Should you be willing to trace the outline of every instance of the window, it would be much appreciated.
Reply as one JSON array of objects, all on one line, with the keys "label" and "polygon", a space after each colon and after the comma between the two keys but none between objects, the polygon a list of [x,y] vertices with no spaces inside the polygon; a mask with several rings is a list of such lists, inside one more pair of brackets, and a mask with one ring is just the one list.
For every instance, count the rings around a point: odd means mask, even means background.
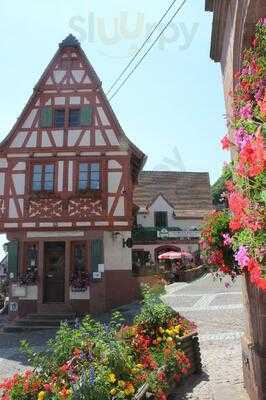
[{"label": "window", "polygon": [[69,112],[69,127],[75,127],[80,126],[80,109],[70,109]]},{"label": "window", "polygon": [[73,253],[73,268],[75,272],[84,272],[86,269],[86,247],[85,243],[73,243],[72,249]]},{"label": "window", "polygon": [[78,186],[79,190],[84,190],[88,189],[95,190],[99,190],[100,188],[100,167],[99,163],[81,163],[79,166],[79,184]]},{"label": "window", "polygon": [[154,213],[155,227],[160,228],[164,228],[168,226],[167,216],[167,212],[156,212]]},{"label": "window", "polygon": [[32,190],[35,192],[45,191],[48,192],[53,192],[54,188],[54,165],[52,164],[35,164],[33,168]]},{"label": "window", "polygon": [[54,127],[59,128],[61,128],[65,126],[65,109],[55,109],[54,112]]}]

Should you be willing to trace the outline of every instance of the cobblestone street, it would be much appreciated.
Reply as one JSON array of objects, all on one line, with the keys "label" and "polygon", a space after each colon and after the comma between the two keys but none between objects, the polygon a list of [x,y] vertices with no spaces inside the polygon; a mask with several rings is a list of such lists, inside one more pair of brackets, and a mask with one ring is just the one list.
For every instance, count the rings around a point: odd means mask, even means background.
[{"label": "cobblestone street", "polygon": [[[173,397],[174,400],[248,400],[243,387],[240,339],[243,332],[243,310],[241,294],[241,281],[236,282],[231,288],[225,289],[224,284],[214,280],[208,275],[191,284],[181,283],[170,285],[167,289],[166,301],[183,315],[196,322],[199,328],[202,357],[203,373],[199,376],[192,377],[187,384],[181,387]],[[46,331],[41,334],[35,333],[24,335],[0,334],[0,381],[11,374],[26,367],[27,362],[19,352],[19,341],[26,337],[38,349],[44,346],[47,340],[54,333]]]},{"label": "cobblestone street", "polygon": [[177,283],[169,286],[166,298],[167,302],[182,314],[193,321],[198,325],[202,357],[203,371],[202,375],[198,377],[192,377],[187,384],[181,387],[173,397],[174,400],[247,400],[248,398],[243,387],[241,352],[240,338],[242,336],[244,324],[243,317],[243,309],[241,291],[241,280],[237,281],[231,288],[225,289],[224,284],[213,280],[210,274],[191,284]]}]

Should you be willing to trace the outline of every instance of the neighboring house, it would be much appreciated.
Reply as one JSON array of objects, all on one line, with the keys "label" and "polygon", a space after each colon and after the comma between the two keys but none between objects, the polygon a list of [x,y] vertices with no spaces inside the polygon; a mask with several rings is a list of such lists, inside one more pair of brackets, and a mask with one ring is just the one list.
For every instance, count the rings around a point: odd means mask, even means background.
[{"label": "neighboring house", "polygon": [[183,250],[194,253],[199,249],[200,228],[204,217],[212,210],[212,201],[210,187],[209,177],[208,173],[186,172],[173,172],[145,171],[140,173],[138,186],[134,189],[134,204],[137,209],[135,220],[135,227],[133,231],[133,260],[145,260],[149,259],[157,264],[159,254],[170,250],[177,251]]},{"label": "neighboring house", "polygon": [[[206,0],[205,5],[206,11],[213,11],[213,23],[211,43],[211,51],[210,55],[213,60],[220,63],[223,77],[223,81],[228,123],[232,113],[233,97],[228,94],[235,88],[235,74],[242,66],[242,53],[244,49],[250,47],[254,36],[256,24],[260,18],[266,19],[266,0]],[[265,320],[266,310],[266,296],[259,290],[250,283],[248,278],[248,282],[243,284],[243,292],[246,320],[245,333],[242,339],[242,351],[244,383],[251,400],[266,400],[266,324]]]},{"label": "neighboring house", "polygon": [[[144,155],[125,135],[104,93],[99,79],[76,38],[70,34],[62,43],[35,87],[32,95],[12,130],[0,146],[0,231],[7,234],[9,240],[8,249],[9,274],[12,279],[12,318],[34,312],[87,312],[96,313],[130,301],[133,296],[131,249],[123,245],[123,239],[131,238],[132,220],[132,193],[145,159]],[[16,284],[19,278],[23,285]]]},{"label": "neighboring house", "polygon": [[8,269],[8,256],[6,255],[2,260],[0,263],[0,282],[2,282],[6,280],[7,279]]}]

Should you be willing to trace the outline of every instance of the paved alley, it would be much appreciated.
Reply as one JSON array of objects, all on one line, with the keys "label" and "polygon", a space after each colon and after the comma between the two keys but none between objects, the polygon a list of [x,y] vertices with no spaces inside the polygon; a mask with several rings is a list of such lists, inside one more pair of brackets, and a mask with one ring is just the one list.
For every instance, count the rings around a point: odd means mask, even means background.
[{"label": "paved alley", "polygon": [[228,289],[221,283],[217,279],[215,282],[210,274],[192,283],[188,284],[184,283],[177,283],[169,286],[165,298],[168,304],[198,325],[202,357],[203,371],[201,377],[192,377],[188,383],[180,388],[172,399],[177,400],[247,400],[248,398],[243,387],[241,352],[240,339],[244,330],[243,310],[240,279]]}]

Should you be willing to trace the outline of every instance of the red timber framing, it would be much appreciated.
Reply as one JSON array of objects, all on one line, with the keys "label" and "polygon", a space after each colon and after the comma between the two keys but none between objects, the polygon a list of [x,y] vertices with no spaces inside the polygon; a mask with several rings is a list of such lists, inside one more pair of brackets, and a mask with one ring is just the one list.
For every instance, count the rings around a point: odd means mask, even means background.
[{"label": "red timber framing", "polygon": [[[8,233],[21,231],[70,230],[80,229],[107,230],[130,230],[132,222],[132,190],[137,181],[138,173],[145,160],[145,156],[125,135],[102,89],[100,81],[77,40],[71,34],[59,46],[58,50],[35,87],[32,95],[15,125],[0,147],[0,232]],[[52,193],[33,193],[32,186],[33,164],[54,164],[54,189]],[[78,191],[79,163],[100,163],[100,190],[83,193]],[[81,122],[81,126],[68,127],[69,113],[73,109],[78,109],[87,113]],[[65,126],[57,129],[54,125],[54,113],[55,109],[65,109]],[[43,119],[44,111],[47,113],[45,123]]]}]

